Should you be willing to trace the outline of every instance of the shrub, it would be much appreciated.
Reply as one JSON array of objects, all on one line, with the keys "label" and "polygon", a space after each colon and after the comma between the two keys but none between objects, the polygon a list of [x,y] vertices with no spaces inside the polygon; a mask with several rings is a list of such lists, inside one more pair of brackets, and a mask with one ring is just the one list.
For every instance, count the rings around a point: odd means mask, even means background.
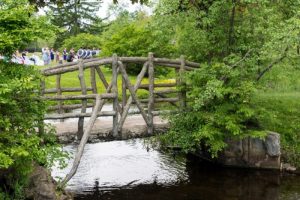
[{"label": "shrub", "polygon": [[192,72],[186,75],[186,80],[189,85],[188,96],[190,100],[190,110],[169,117],[171,127],[167,134],[160,136],[161,141],[165,144],[182,148],[186,152],[195,150],[202,147],[210,152],[213,157],[217,156],[218,152],[222,150],[226,147],[225,138],[242,138],[247,136],[258,137],[264,136],[265,132],[260,129],[254,110],[251,105],[251,97],[255,91],[255,83],[250,80],[239,68],[234,68],[222,63],[216,63],[211,66],[204,66],[200,69]]},{"label": "shrub", "polygon": [[64,40],[63,44],[62,49],[66,48],[69,49],[73,48],[76,50],[80,49],[81,48],[87,49],[100,48],[101,46],[101,41],[99,36],[92,35],[87,33],[82,33]]},{"label": "shrub", "polygon": [[25,185],[27,174],[31,171],[33,163],[37,163],[44,166],[49,167],[53,164],[55,159],[63,158],[64,154],[59,146],[55,143],[56,140],[50,129],[46,128],[44,132],[38,132],[43,129],[42,121],[46,110],[43,102],[36,91],[39,91],[39,72],[32,67],[21,65],[0,62],[0,137],[0,171],[7,173],[1,173],[0,179],[6,180],[6,184],[1,184],[0,191],[2,190],[7,191],[8,187],[14,193],[17,191],[15,185]]}]

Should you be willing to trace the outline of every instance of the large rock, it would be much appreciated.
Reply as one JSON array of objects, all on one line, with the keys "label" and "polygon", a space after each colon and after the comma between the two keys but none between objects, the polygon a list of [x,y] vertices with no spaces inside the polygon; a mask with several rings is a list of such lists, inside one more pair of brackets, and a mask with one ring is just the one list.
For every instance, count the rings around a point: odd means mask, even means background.
[{"label": "large rock", "polygon": [[227,139],[226,142],[229,145],[219,155],[217,159],[212,159],[207,152],[199,151],[197,154],[202,158],[219,163],[226,166],[240,167],[253,168],[276,169],[280,169],[280,154],[281,156],[280,147],[280,135],[277,133],[269,132],[265,139],[253,138],[249,137],[239,140]]},{"label": "large rock", "polygon": [[40,166],[35,166],[35,167],[29,178],[29,183],[28,187],[26,191],[26,197],[27,199],[40,200],[69,200],[74,199],[68,194],[58,194],[56,191],[56,183],[51,176],[49,172],[44,168]]},{"label": "large rock", "polygon": [[257,168],[280,169],[280,136],[278,133],[270,132],[264,140],[258,138],[254,138],[248,137],[241,140],[227,140],[228,147],[223,151],[218,159],[218,161],[225,165],[230,166],[246,167]]},{"label": "large rock", "polygon": [[280,156],[281,152],[280,151],[280,135],[278,133],[270,132],[267,136],[265,142],[266,147],[268,155],[271,156]]}]

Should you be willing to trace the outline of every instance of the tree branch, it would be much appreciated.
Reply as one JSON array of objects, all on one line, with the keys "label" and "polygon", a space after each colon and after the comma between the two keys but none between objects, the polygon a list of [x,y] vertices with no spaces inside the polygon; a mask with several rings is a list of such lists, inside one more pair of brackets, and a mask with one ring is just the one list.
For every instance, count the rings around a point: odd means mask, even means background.
[{"label": "tree branch", "polygon": [[287,47],[286,47],[282,55],[280,56],[282,57],[280,57],[267,66],[263,71],[259,73],[256,80],[259,81],[265,73],[269,71],[272,67],[280,62],[287,56],[287,52],[289,48]]}]

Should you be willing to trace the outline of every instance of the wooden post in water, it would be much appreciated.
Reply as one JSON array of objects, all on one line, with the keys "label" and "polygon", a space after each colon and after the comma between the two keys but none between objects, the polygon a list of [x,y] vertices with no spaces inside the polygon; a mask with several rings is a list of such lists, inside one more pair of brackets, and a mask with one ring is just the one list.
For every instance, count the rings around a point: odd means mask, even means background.
[{"label": "wooden post in water", "polygon": [[118,137],[118,90],[117,85],[118,69],[117,71],[118,65],[118,58],[116,54],[113,54],[112,71],[112,93],[116,94],[116,96],[113,101],[113,111],[117,112],[115,113],[117,114],[113,116],[113,123],[112,132],[114,137]]},{"label": "wooden post in water", "polygon": [[183,110],[187,109],[186,108],[186,85],[184,81],[184,77],[182,76],[184,76],[185,68],[185,58],[182,54],[180,58],[181,63],[179,73],[179,79],[180,89],[181,87],[179,95],[180,104],[180,108]]},{"label": "wooden post in water", "polygon": [[[78,78],[79,78],[82,91],[82,95],[87,95],[87,91],[85,81],[84,72],[83,63],[81,59],[79,62],[79,73]],[[84,117],[79,117],[78,124],[78,128],[77,139],[80,140],[82,138],[84,131],[83,132],[84,126]],[[82,102],[81,114],[86,112],[87,104],[87,99],[83,99]]]},{"label": "wooden post in water", "polygon": [[149,88],[149,94],[148,111],[148,123],[149,121],[148,130],[148,134],[151,135],[153,134],[154,130],[153,118],[153,114],[152,112],[154,108],[154,64],[153,62],[154,58],[153,53],[150,52],[148,55],[148,59],[149,65],[148,70]]}]

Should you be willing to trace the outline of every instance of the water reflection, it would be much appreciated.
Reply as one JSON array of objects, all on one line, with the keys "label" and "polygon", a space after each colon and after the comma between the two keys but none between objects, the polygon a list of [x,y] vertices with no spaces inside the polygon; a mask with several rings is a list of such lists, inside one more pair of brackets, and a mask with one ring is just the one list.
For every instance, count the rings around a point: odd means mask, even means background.
[{"label": "water reflection", "polygon": [[[100,199],[157,200],[250,200],[296,200],[300,199],[300,177],[283,175],[274,171],[261,171],[242,169],[235,169],[223,168],[207,164],[199,161],[191,156],[187,159],[177,156],[175,160],[172,155],[165,154],[152,150],[148,151],[143,144],[143,140],[135,139],[136,140],[110,142],[94,144],[88,144],[86,149],[84,158],[79,168],[77,173],[68,186],[69,190],[76,191],[77,194],[75,199],[90,199],[88,200]],[[54,174],[62,176],[66,171],[54,170]],[[65,147],[70,151],[74,151],[74,146]]]}]

